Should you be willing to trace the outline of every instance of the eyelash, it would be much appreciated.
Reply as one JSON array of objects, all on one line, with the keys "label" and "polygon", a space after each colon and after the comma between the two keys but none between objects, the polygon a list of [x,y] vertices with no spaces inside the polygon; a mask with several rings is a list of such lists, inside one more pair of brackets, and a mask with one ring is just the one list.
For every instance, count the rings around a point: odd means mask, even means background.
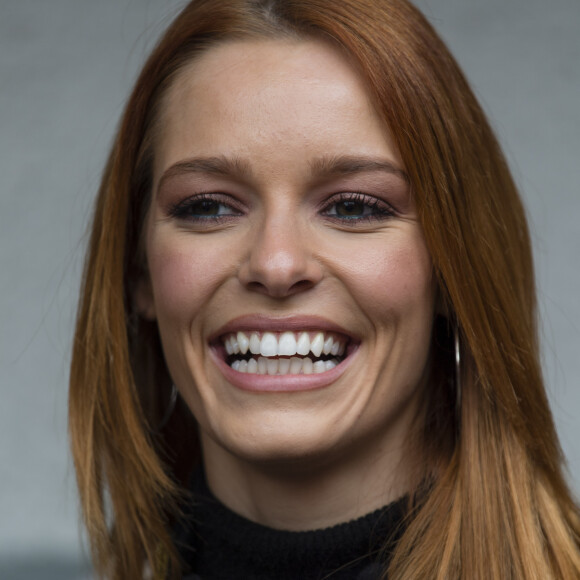
[{"label": "eyelash", "polygon": [[[396,214],[392,206],[384,201],[372,196],[358,192],[346,192],[335,195],[331,198],[322,209],[321,213],[328,218],[343,224],[356,225],[356,224],[387,220]],[[366,209],[371,209],[369,214],[356,217],[340,217],[330,214],[329,210],[334,207],[336,211],[336,207],[340,204],[350,203],[362,205]]]},{"label": "eyelash", "polygon": [[[325,218],[341,224],[356,227],[357,224],[386,220],[394,216],[395,212],[391,205],[373,196],[357,192],[344,192],[332,196],[322,207],[320,212]],[[199,193],[170,206],[168,210],[169,217],[199,224],[211,225],[226,222],[242,215],[243,211],[235,207],[230,196],[217,193]],[[364,215],[354,216],[341,216],[331,213],[332,209],[336,212],[339,204],[353,203],[360,206]],[[217,210],[218,214],[200,216],[195,210],[200,211],[200,204],[207,204],[206,211]],[[228,213],[220,214],[220,206],[227,209]]]},{"label": "eyelash", "polygon": [[[170,206],[168,210],[168,216],[180,220],[186,220],[195,223],[213,223],[227,221],[228,219],[237,217],[242,215],[242,211],[234,207],[231,197],[223,194],[213,193],[201,193],[190,197]],[[193,213],[196,209],[199,211],[200,205],[204,203],[212,204],[209,207],[218,208],[221,206],[229,208],[230,213],[219,215],[206,215],[202,217]]]}]

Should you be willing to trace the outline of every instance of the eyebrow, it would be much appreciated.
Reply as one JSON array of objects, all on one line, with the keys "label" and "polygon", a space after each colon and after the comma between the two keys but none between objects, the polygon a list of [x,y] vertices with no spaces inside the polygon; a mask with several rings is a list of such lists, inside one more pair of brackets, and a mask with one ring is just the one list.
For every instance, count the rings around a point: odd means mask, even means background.
[{"label": "eyebrow", "polygon": [[222,176],[236,177],[242,179],[248,179],[252,174],[251,167],[246,161],[236,157],[214,156],[216,157],[203,157],[187,159],[176,163],[171,166],[165,171],[161,177],[157,188],[160,189],[165,181],[171,178],[192,173],[201,173]]},{"label": "eyebrow", "polygon": [[[396,175],[409,184],[409,178],[406,172],[388,160],[378,158],[354,156],[324,156],[313,160],[310,164],[311,173],[317,178],[327,179],[336,176],[350,175],[367,172],[384,172]],[[178,176],[193,173],[202,173],[225,177],[232,177],[245,180],[250,179],[253,173],[250,164],[246,161],[238,157],[213,156],[211,157],[200,157],[183,160],[172,165],[161,176],[157,189],[160,189],[165,181]]]},{"label": "eyebrow", "polygon": [[311,170],[314,175],[325,177],[332,177],[336,175],[348,175],[366,172],[387,172],[398,176],[408,183],[409,178],[406,172],[390,161],[381,158],[350,156],[334,156],[332,157],[322,157],[314,160],[311,164]]}]

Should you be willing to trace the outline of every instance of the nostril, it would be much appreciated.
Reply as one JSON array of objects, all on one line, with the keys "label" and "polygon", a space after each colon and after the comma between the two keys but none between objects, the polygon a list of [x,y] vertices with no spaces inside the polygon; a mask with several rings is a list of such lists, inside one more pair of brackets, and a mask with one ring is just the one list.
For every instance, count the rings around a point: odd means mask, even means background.
[{"label": "nostril", "polygon": [[268,292],[268,291],[265,285],[260,282],[256,281],[251,281],[246,284],[247,288],[252,291],[257,292],[264,293]]},{"label": "nostril", "polygon": [[300,280],[292,285],[290,288],[288,293],[290,294],[298,292],[302,292],[311,288],[314,287],[314,282],[313,282],[309,280]]},{"label": "nostril", "polygon": [[251,281],[246,285],[249,290],[260,293],[276,297],[285,297],[308,290],[314,287],[315,283],[309,280],[299,280],[289,287],[285,286],[272,284],[269,286],[258,281]]}]

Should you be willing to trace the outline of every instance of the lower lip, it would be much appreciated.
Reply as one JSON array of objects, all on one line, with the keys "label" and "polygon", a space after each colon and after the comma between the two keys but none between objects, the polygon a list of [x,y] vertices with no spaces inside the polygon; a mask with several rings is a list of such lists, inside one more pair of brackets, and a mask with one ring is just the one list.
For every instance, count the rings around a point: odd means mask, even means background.
[{"label": "lower lip", "polygon": [[354,350],[342,361],[335,367],[322,373],[306,375],[264,375],[238,372],[232,369],[216,352],[212,347],[210,351],[215,362],[227,381],[241,390],[255,392],[293,392],[306,391],[324,388],[330,385],[340,378],[350,365],[355,356],[358,349]]}]

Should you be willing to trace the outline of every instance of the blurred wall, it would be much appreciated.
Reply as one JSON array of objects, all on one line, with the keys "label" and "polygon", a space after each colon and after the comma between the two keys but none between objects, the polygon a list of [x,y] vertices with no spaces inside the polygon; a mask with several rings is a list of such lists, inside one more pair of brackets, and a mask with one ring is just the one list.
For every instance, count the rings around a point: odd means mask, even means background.
[{"label": "blurred wall", "polygon": [[[66,394],[70,346],[86,227],[106,152],[131,83],[149,48],[182,2],[165,0],[0,0],[0,392],[0,578],[80,578],[85,574],[80,540],[74,480],[66,434]],[[575,489],[580,491],[580,327],[580,85],[580,1],[571,0],[422,0],[418,3],[448,43],[464,69],[500,137],[527,205],[535,244],[547,384]]]}]

